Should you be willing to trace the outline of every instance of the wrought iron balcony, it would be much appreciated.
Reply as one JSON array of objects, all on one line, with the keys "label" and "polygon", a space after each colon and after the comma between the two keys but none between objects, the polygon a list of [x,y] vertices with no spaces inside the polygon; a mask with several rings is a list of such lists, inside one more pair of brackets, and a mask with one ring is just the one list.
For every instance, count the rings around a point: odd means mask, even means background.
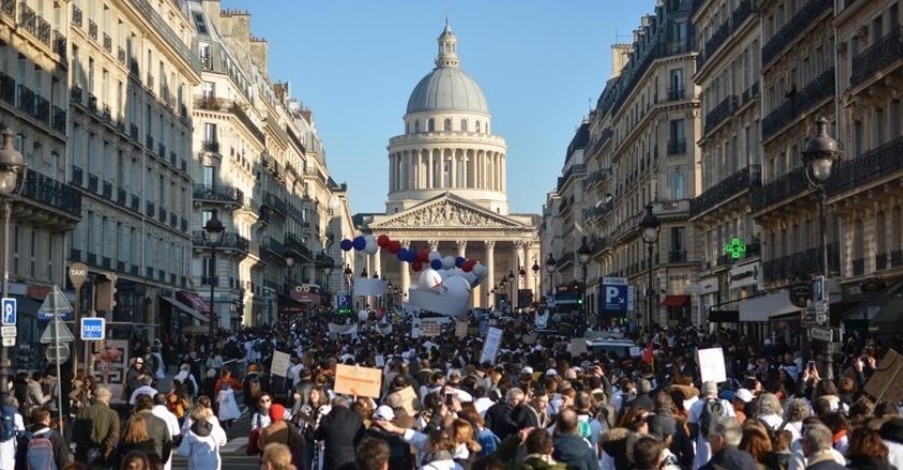
[{"label": "wrought iron balcony", "polygon": [[264,205],[268,206],[271,209],[281,213],[284,217],[288,215],[288,206],[285,200],[274,194],[268,191],[264,191]]},{"label": "wrought iron balcony", "polygon": [[112,54],[112,39],[110,35],[104,32],[103,37],[103,47],[108,53]]},{"label": "wrought iron balcony", "polygon": [[667,95],[668,101],[677,101],[685,99],[685,87],[672,87],[668,89],[668,93]]},{"label": "wrought iron balcony", "polygon": [[167,222],[168,216],[168,212],[166,208],[161,206],[158,211],[158,218],[160,222],[164,224]]},{"label": "wrought iron balcony", "polygon": [[706,42],[703,49],[703,63],[707,60],[725,43],[729,36],[732,29],[729,21],[724,21],[713,33],[711,37]]},{"label": "wrought iron balcony", "polygon": [[795,120],[801,115],[827,99],[833,97],[835,93],[835,67],[829,67],[799,91],[792,94],[776,108],[766,115],[762,121],[761,130],[763,140],[767,140]]},{"label": "wrought iron balcony", "polygon": [[202,149],[205,151],[215,153],[219,153],[220,145],[218,141],[212,140],[206,140],[202,142]]},{"label": "wrought iron balcony", "polygon": [[82,104],[83,96],[84,93],[82,88],[78,87],[79,86],[74,86],[70,91],[70,101],[78,104]]},{"label": "wrought iron balcony", "polygon": [[102,195],[104,198],[112,200],[112,183],[108,181],[103,181],[102,186]]},{"label": "wrought iron balcony", "polygon": [[834,0],[808,0],[802,6],[792,18],[766,42],[762,49],[762,62],[763,66],[770,63],[778,54],[788,46],[820,16],[825,12],[833,9]]},{"label": "wrought iron balcony", "polygon": [[753,0],[743,0],[733,11],[731,14],[731,19],[732,29],[736,30],[738,28],[744,23],[747,18],[749,18],[756,8]]},{"label": "wrought iron balcony", "polygon": [[[763,278],[765,282],[776,282],[788,280],[799,274],[807,275],[821,272],[821,247],[814,247],[797,253],[767,260],[763,264]],[[828,255],[829,273],[834,274],[839,273],[840,259],[839,245],[835,242],[827,245]]]},{"label": "wrought iron balcony", "polygon": [[29,171],[24,183],[21,195],[24,199],[62,211],[77,219],[81,219],[82,199],[80,192],[68,184],[56,180],[37,171]]},{"label": "wrought iron balcony", "polygon": [[59,56],[62,62],[67,62],[67,37],[63,34],[57,30],[53,30],[52,47],[53,51]]},{"label": "wrought iron balcony", "polygon": [[49,126],[50,124],[51,106],[49,101],[39,95],[36,95],[35,100],[35,111],[33,117],[40,122],[44,124]]},{"label": "wrought iron balcony", "polygon": [[741,192],[753,188],[757,188],[761,186],[761,165],[752,165],[734,173],[703,192],[701,195],[691,200],[690,207],[690,218],[695,217],[705,212],[730,199]]},{"label": "wrought iron balcony", "polygon": [[154,140],[151,134],[146,134],[145,144],[146,148],[150,151],[153,151],[154,145]]},{"label": "wrought iron balcony", "polygon": [[283,257],[286,251],[286,248],[284,244],[280,242],[272,236],[268,236],[264,241],[262,248],[279,257]]},{"label": "wrought iron balcony", "polygon": [[37,16],[32,8],[30,8],[25,2],[19,1],[19,26],[35,36],[37,27],[36,22]]},{"label": "wrought iron balcony", "polygon": [[888,257],[887,253],[875,254],[875,270],[878,271],[887,269],[888,265]]},{"label": "wrought iron balcony", "polygon": [[156,207],[153,201],[146,201],[146,209],[145,214],[149,217],[154,217],[154,216],[156,212]]},{"label": "wrought iron balcony", "polygon": [[91,93],[87,93],[88,98],[87,99],[87,107],[89,111],[96,114],[97,112],[97,97]]},{"label": "wrought iron balcony", "polygon": [[126,206],[127,202],[127,193],[125,189],[121,188],[117,188],[117,204],[124,206]]},{"label": "wrought iron balcony", "polygon": [[25,113],[31,116],[35,115],[35,94],[32,90],[25,86],[20,84],[18,87],[18,108]]},{"label": "wrought iron balcony", "polygon": [[98,27],[95,21],[89,19],[88,24],[88,31],[89,35],[92,39],[96,41],[98,38]]},{"label": "wrought iron balcony", "polygon": [[668,252],[668,263],[684,263],[688,261],[688,256],[686,250],[673,250]]},{"label": "wrought iron balcony", "polygon": [[752,99],[760,96],[760,86],[758,81],[756,81],[748,88],[742,93],[741,102],[741,106],[748,102]]},{"label": "wrought iron balcony", "polygon": [[139,212],[140,208],[140,199],[138,195],[132,194],[130,204],[130,209],[135,212]]},{"label": "wrought iron balcony", "polygon": [[852,276],[860,276],[864,274],[865,270],[865,258],[852,259]]},{"label": "wrought iron balcony", "polygon": [[15,106],[16,102],[16,81],[10,76],[1,71],[0,72],[0,99],[12,106]]},{"label": "wrought iron balcony", "polygon": [[850,86],[856,86],[897,60],[903,58],[903,26],[896,26],[887,34],[872,45],[854,57],[852,61],[852,70],[850,80]]},{"label": "wrought iron balcony", "polygon": [[736,111],[739,105],[739,101],[737,95],[730,95],[712,109],[705,117],[705,124],[704,129],[705,135],[709,133]]},{"label": "wrought iron balcony", "polygon": [[52,28],[49,22],[42,18],[38,16],[37,21],[36,35],[39,40],[48,47],[51,47],[52,43]]},{"label": "wrought iron balcony", "polygon": [[890,263],[892,268],[903,266],[903,250],[891,250],[891,256]]},{"label": "wrought iron balcony", "polygon": [[572,176],[586,174],[586,165],[582,163],[577,164],[572,164],[564,174],[563,176],[558,178],[557,188],[559,192],[566,183],[570,180]]},{"label": "wrought iron balcony", "polygon": [[79,28],[83,28],[83,13],[81,9],[77,6],[73,5],[72,16],[72,23]]},{"label": "wrought iron balcony", "polygon": [[129,135],[133,141],[138,142],[139,138],[139,129],[137,125],[131,122],[129,131]]},{"label": "wrought iron balcony", "polygon": [[76,165],[72,165],[71,170],[72,170],[71,174],[71,178],[70,182],[80,187],[83,183],[83,176],[84,172],[82,168]]},{"label": "wrought iron balcony", "polygon": [[124,65],[126,64],[126,53],[124,48],[122,47],[118,47],[117,52],[117,60]]},{"label": "wrought iron balcony", "polygon": [[671,155],[682,154],[686,153],[687,149],[687,145],[686,138],[681,138],[677,139],[672,139],[668,141],[668,154]]},{"label": "wrought iron balcony", "polygon": [[293,250],[308,260],[312,260],[313,256],[311,250],[304,244],[302,240],[293,234],[289,233],[286,233],[284,243],[289,249]]},{"label": "wrought iron balcony", "polygon": [[753,213],[759,211],[804,191],[808,188],[808,181],[805,175],[805,168],[799,167],[784,175],[758,188],[753,189],[751,200]]},{"label": "wrought iron balcony", "polygon": [[226,185],[216,185],[196,183],[193,189],[193,196],[195,200],[212,201],[234,203],[239,205],[243,204],[244,198],[242,190]]},{"label": "wrought iron balcony", "polygon": [[833,173],[827,184],[829,194],[837,194],[852,189],[864,186],[878,179],[885,178],[903,170],[903,136],[900,136],[876,148],[866,152],[860,156],[844,160]]}]

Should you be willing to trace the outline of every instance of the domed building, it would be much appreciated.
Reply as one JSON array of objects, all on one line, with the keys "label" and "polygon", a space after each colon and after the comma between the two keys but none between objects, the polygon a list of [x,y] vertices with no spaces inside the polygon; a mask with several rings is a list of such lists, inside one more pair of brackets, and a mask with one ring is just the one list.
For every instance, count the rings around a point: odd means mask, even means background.
[{"label": "domed building", "polygon": [[[403,120],[405,133],[390,138],[388,148],[389,172],[389,190],[385,214],[360,214],[358,220],[362,230],[377,235],[384,234],[410,248],[428,247],[443,254],[479,260],[489,268],[489,276],[473,292],[473,306],[504,305],[525,306],[533,301],[539,286],[538,274],[530,269],[540,261],[537,225],[540,218],[535,214],[510,214],[507,196],[507,145],[504,138],[492,133],[492,119],[486,97],[477,82],[461,68],[457,38],[447,22],[439,38],[435,68],[419,81],[411,93]],[[411,284],[410,267],[383,250],[367,259],[368,272],[375,270],[406,293]],[[507,279],[503,288],[500,284],[503,278]]]}]

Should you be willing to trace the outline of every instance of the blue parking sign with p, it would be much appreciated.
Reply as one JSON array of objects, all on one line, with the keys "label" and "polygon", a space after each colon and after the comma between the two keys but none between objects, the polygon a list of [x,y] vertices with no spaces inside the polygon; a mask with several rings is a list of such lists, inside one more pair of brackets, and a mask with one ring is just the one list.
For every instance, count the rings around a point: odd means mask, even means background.
[{"label": "blue parking sign with p", "polygon": [[15,326],[17,322],[17,302],[15,298],[2,298],[2,320],[2,325],[7,326]]},{"label": "blue parking sign with p", "polygon": [[626,312],[628,304],[628,286],[624,285],[604,285],[605,310],[609,311]]}]

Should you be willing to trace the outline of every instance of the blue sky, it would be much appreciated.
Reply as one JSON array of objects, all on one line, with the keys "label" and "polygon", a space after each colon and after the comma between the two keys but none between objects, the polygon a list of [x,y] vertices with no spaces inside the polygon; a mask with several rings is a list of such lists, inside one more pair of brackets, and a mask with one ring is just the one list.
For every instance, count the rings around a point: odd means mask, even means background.
[{"label": "blue sky", "polygon": [[594,104],[611,72],[611,43],[629,41],[642,15],[653,10],[655,0],[570,0],[559,2],[532,0],[508,1],[452,0],[223,0],[222,7],[248,10],[252,15],[251,28],[254,35],[269,40],[270,79],[291,82],[293,95],[313,110],[318,131],[326,146],[329,170],[336,181],[348,183],[353,212],[383,212],[388,189],[388,164],[386,147],[390,137],[403,133],[402,119],[409,95],[418,81],[432,69],[437,50],[437,40],[447,15],[459,41],[458,50],[462,67],[482,86],[493,116],[493,132],[506,138],[508,146],[508,194],[512,213],[540,213],[547,193],[554,188],[564,162],[565,150],[580,122]]}]

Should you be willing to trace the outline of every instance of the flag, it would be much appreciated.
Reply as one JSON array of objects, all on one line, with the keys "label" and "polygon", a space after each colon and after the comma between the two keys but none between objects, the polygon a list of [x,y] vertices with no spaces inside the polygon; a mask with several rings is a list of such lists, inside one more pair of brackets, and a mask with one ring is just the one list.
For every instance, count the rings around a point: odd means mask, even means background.
[{"label": "flag", "polygon": [[652,337],[648,341],[647,345],[643,353],[642,361],[650,365],[653,365],[654,359],[654,355],[653,350],[654,352]]}]

